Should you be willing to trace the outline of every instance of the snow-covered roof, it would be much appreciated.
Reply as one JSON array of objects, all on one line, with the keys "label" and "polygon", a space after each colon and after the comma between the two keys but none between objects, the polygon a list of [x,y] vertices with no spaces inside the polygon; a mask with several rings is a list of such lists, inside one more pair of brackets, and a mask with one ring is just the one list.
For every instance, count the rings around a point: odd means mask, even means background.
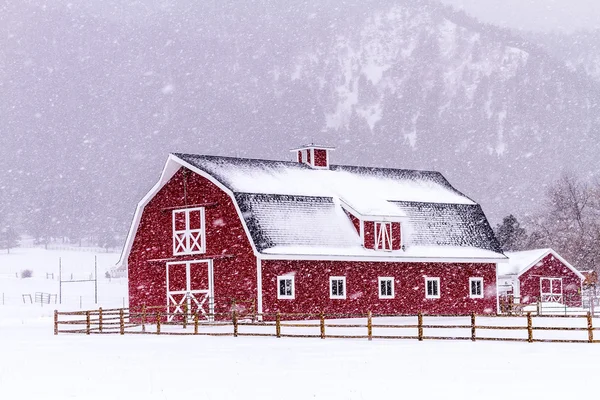
[{"label": "snow-covered roof", "polygon": [[575,268],[551,248],[545,248],[541,249],[513,252],[506,252],[505,254],[508,258],[508,262],[498,266],[498,275],[501,276],[515,275],[519,276],[542,261],[546,256],[550,254],[556,258],[573,271],[582,279],[584,279],[583,274]]},{"label": "snow-covered roof", "polygon": [[[256,250],[264,255],[341,256],[353,257],[418,259],[441,258],[484,260],[505,258],[479,205],[452,187],[439,172],[331,165],[328,170],[315,170],[301,163],[183,154],[174,154],[184,163],[208,174],[232,192],[247,226]],[[343,210],[347,206],[364,216],[396,217],[402,219],[403,250],[384,252],[364,248],[355,228]]]}]

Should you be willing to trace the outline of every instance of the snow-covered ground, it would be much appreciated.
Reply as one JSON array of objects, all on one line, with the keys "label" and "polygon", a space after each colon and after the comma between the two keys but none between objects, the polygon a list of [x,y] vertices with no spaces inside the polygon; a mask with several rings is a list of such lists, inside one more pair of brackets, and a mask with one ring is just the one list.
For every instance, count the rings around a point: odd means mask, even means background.
[{"label": "snow-covered ground", "polygon": [[[391,340],[327,339],[133,335],[53,335],[52,319],[53,305],[26,304],[12,301],[0,307],[0,399],[169,399],[186,398],[209,399],[384,399],[399,398],[454,399],[588,398],[597,392],[593,384],[598,376],[597,360],[600,356],[600,344],[564,344],[496,342]],[[8,257],[0,256],[0,271],[11,269],[5,277],[0,278],[0,292],[12,293],[10,299],[24,291],[57,290],[57,284],[41,273],[53,270],[56,253],[39,250],[28,250],[11,260],[35,260],[7,264]],[[126,281],[103,279],[103,273],[118,256],[109,255],[99,272],[101,276],[99,288],[100,307],[121,306],[121,297],[126,296]],[[79,308],[78,295],[89,297],[89,286],[72,284],[71,295],[60,308],[71,311]],[[71,255],[79,266],[73,273],[89,274],[93,269],[93,254]],[[9,274],[25,266],[34,264],[34,277],[26,279],[13,278]],[[570,325],[585,326],[585,319],[562,319]],[[522,325],[524,317],[504,320]],[[96,308],[86,302],[83,308]],[[251,328],[239,327],[242,332]],[[63,252],[63,260],[70,258]]]}]

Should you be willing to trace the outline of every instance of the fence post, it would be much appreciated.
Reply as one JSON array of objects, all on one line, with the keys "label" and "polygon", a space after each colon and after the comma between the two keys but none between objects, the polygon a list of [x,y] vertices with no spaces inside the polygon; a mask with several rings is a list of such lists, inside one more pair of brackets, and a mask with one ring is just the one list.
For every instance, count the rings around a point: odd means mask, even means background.
[{"label": "fence post", "polygon": [[587,316],[587,321],[588,337],[588,341],[589,343],[593,343],[594,339],[593,338],[593,329],[592,316],[591,312],[588,311]]},{"label": "fence post", "polygon": [[538,316],[541,315],[542,308],[541,303],[541,301],[538,297],[537,305],[536,310],[537,308],[537,314]]},{"label": "fence post", "polygon": [[372,339],[372,312],[370,311],[368,311],[367,328],[367,332],[368,340],[371,341]]},{"label": "fence post", "polygon": [[119,311],[119,318],[120,334],[123,335],[124,335],[124,326],[125,328],[124,319],[124,310],[122,307]]},{"label": "fence post", "polygon": [[91,323],[90,318],[90,311],[86,311],[86,334],[89,335],[90,333],[90,327]]},{"label": "fence post", "polygon": [[527,312],[527,322],[528,338],[528,342],[531,343],[533,342],[533,334],[532,323],[531,312]]},{"label": "fence post", "polygon": [[188,310],[188,306],[186,302],[183,307],[183,319],[182,326],[183,324],[183,329],[186,329],[187,327],[187,322]]},{"label": "fence post", "polygon": [[423,317],[421,312],[419,312],[418,315],[418,340],[421,341],[423,340]]},{"label": "fence post", "polygon": [[325,339],[325,320],[324,313],[323,310],[320,314],[320,335],[321,339]]},{"label": "fence post", "polygon": [[58,335],[58,310],[54,310],[54,335]]},{"label": "fence post", "polygon": [[98,313],[98,317],[99,331],[101,334],[103,331],[103,326],[102,328],[103,322],[103,314],[102,307],[99,307]]},{"label": "fence post", "polygon": [[197,335],[198,333],[199,318],[198,315],[197,310],[194,314],[194,334]]},{"label": "fence post", "polygon": [[280,314],[281,313],[277,312],[276,317],[276,337],[279,338],[281,337],[281,331],[280,318]]},{"label": "fence post", "polygon": [[238,337],[238,321],[237,312],[234,308],[232,315],[233,323],[233,335],[234,337]]},{"label": "fence post", "polygon": [[144,303],[142,306],[142,313],[141,320],[142,328],[142,332],[146,332],[145,324],[146,322],[146,306]]},{"label": "fence post", "polygon": [[156,316],[156,334],[159,335],[160,335],[161,321],[161,315],[160,311],[157,311]]},{"label": "fence post", "polygon": [[476,341],[476,317],[474,312],[472,312],[471,315],[471,339],[472,341]]}]

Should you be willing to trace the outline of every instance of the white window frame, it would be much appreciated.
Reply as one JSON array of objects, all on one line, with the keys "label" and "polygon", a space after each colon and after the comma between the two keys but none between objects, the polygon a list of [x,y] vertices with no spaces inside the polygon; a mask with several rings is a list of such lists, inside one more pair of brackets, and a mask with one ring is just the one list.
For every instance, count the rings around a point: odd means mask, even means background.
[{"label": "white window frame", "polygon": [[[472,298],[484,298],[484,279],[481,277],[472,277],[470,278],[469,279],[469,297]],[[481,294],[474,294],[472,289],[474,288],[472,286],[473,282],[480,282]]]},{"label": "white window frame", "polygon": [[[295,299],[295,277],[292,275],[285,275],[283,276],[278,276],[277,279],[277,299]],[[291,295],[283,294],[281,294],[280,289],[280,282],[282,281],[286,281],[288,280],[292,281],[291,282]]]},{"label": "white window frame", "polygon": [[[392,277],[378,277],[378,294],[380,299],[391,299],[395,297],[394,278]],[[391,294],[389,295],[385,294],[387,295],[382,294],[381,286],[382,282],[386,282],[388,281],[392,282],[391,283]]]},{"label": "white window frame", "polygon": [[[425,277],[425,298],[430,299],[439,299],[441,296],[441,291],[440,278],[438,277]],[[428,292],[428,282],[431,282],[429,281],[433,281],[437,283],[437,295],[429,295]]]},{"label": "white window frame", "polygon": [[[206,251],[205,207],[196,207],[198,208],[181,209],[173,210],[172,215],[172,219],[173,253],[175,255],[183,255],[204,254]],[[190,229],[190,213],[200,211],[200,229]],[[185,229],[180,230],[176,230],[176,215],[183,212],[185,216]],[[183,250],[180,250],[183,246]]]},{"label": "white window frame", "polygon": [[[346,277],[344,276],[331,276],[329,280],[329,289],[330,299],[346,299],[347,291],[346,281]],[[341,280],[343,285],[343,295],[336,294],[335,296],[333,293],[333,282],[340,280]]]},{"label": "white window frame", "polygon": [[[392,251],[392,247],[393,241],[392,242],[393,231],[392,222],[374,222],[375,250]],[[380,228],[383,226],[387,227],[384,229]]]}]

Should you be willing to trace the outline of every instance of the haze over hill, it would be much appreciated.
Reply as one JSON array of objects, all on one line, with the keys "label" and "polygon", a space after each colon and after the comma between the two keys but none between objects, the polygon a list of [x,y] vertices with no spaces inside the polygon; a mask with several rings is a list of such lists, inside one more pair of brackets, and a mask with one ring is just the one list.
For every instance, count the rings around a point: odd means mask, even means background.
[{"label": "haze over hill", "polygon": [[333,163],[440,170],[457,188],[482,204],[494,222],[507,213],[523,214],[535,210],[544,195],[544,187],[567,168],[587,177],[599,171],[600,85],[584,73],[571,69],[540,47],[507,30],[489,26],[430,0],[391,0],[296,2],[259,1],[241,6],[236,2],[122,2],[115,0],[92,4],[82,1],[30,4],[20,2],[4,6],[0,15],[0,207],[0,221],[45,234],[77,236],[113,232],[124,235],[138,199],[155,183],[169,151],[289,160],[288,149],[305,142],[322,142],[336,146]]}]

